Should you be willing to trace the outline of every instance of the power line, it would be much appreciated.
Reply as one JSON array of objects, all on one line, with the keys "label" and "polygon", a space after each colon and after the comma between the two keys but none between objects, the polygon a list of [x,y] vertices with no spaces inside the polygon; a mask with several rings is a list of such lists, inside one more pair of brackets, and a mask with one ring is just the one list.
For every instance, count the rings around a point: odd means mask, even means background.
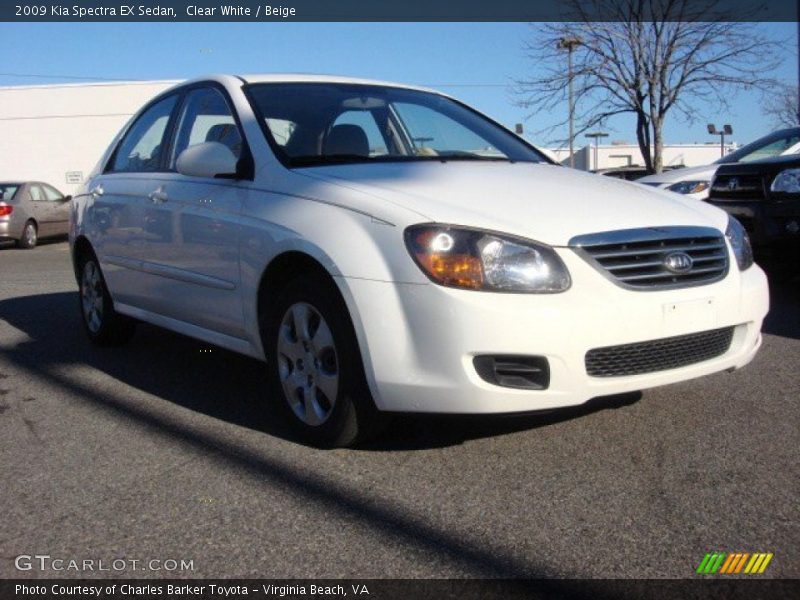
[{"label": "power line", "polygon": [[[147,81],[147,80],[136,78],[116,78],[96,76],[58,75],[34,74],[12,73],[0,73],[0,77],[12,77],[29,78],[52,79],[85,80],[92,81]],[[425,87],[469,88],[506,88],[510,84],[496,83],[426,83],[421,85]]]},{"label": "power line", "polygon": [[48,79],[58,79],[81,80],[112,81],[143,81],[145,80],[130,78],[124,79],[116,78],[89,76],[61,75],[26,74],[16,73],[0,73],[0,76],[5,77],[37,78]]},{"label": "power line", "polygon": [[509,84],[481,83],[463,83],[455,84],[443,83],[438,84],[419,84],[425,87],[478,87],[493,88],[508,87]]}]

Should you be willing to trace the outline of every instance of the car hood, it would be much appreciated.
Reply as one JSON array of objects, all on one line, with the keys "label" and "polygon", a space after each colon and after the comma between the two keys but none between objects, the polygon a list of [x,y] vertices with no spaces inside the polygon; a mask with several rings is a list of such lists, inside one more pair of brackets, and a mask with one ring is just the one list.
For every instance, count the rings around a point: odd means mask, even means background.
[{"label": "car hood", "polygon": [[[392,163],[344,165],[303,169],[305,175],[360,192],[412,211],[415,222],[429,221],[476,227],[509,233],[541,241],[554,246],[566,245],[573,236],[590,233],[645,227],[702,225],[725,230],[728,216],[722,211],[706,204],[684,199],[677,195],[628,182],[552,165],[524,163],[454,162]],[[380,202],[368,207],[372,214],[381,217]]]},{"label": "car hood", "polygon": [[637,179],[636,183],[650,183],[671,184],[683,181],[711,181],[719,165],[714,164],[695,167],[675,169]]}]

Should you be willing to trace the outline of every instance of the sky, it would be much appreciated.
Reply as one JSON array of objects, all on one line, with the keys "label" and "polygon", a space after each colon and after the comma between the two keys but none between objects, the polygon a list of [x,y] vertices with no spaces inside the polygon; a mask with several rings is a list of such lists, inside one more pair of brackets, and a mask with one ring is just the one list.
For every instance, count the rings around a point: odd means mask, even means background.
[{"label": "sky", "polygon": [[[241,73],[301,72],[367,77],[438,88],[470,104],[509,127],[523,121],[527,137],[539,145],[550,145],[553,140],[567,138],[564,128],[540,133],[565,118],[567,107],[560,113],[538,114],[525,121],[526,110],[517,106],[510,88],[512,81],[536,69],[524,55],[523,44],[534,34],[527,23],[123,23],[0,23],[0,86],[69,83],[100,78],[123,80],[183,79],[213,73]],[[733,141],[744,144],[771,131],[775,127],[762,112],[760,92],[740,92],[727,112],[715,106],[700,106],[695,123],[681,122],[676,116],[668,117],[664,135],[667,143],[701,143],[715,140],[706,133],[706,123],[733,125]],[[786,57],[775,76],[789,83],[797,83],[797,23],[772,23],[757,25],[772,39],[785,41]],[[620,116],[606,125],[611,140],[635,142],[633,116]],[[589,140],[576,139],[577,148]]]}]

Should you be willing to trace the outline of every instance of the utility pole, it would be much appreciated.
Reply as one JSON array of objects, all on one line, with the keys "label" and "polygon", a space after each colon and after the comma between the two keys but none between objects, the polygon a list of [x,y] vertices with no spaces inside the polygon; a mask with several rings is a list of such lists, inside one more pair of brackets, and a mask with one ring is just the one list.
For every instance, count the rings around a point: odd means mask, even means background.
[{"label": "utility pole", "polygon": [[593,132],[585,134],[585,137],[594,139],[594,162],[593,169],[588,169],[591,171],[597,171],[599,167],[599,151],[599,139],[604,137],[608,137],[609,134],[604,132]]},{"label": "utility pole", "polygon": [[574,168],[574,150],[573,146],[574,140],[574,108],[573,85],[573,54],[575,47],[579,46],[582,42],[578,37],[563,37],[558,42],[558,49],[567,50],[568,58],[568,84],[569,136],[569,164],[570,168]]}]

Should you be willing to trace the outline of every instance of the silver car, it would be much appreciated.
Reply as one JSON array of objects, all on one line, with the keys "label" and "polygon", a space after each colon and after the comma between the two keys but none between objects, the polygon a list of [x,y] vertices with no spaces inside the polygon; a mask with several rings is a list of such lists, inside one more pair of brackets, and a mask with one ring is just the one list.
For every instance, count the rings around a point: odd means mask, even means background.
[{"label": "silver car", "polygon": [[35,247],[39,238],[53,237],[67,235],[69,231],[69,202],[72,196],[65,196],[56,189],[48,184],[40,182],[0,182],[0,241],[15,241],[18,248],[29,249]]}]

